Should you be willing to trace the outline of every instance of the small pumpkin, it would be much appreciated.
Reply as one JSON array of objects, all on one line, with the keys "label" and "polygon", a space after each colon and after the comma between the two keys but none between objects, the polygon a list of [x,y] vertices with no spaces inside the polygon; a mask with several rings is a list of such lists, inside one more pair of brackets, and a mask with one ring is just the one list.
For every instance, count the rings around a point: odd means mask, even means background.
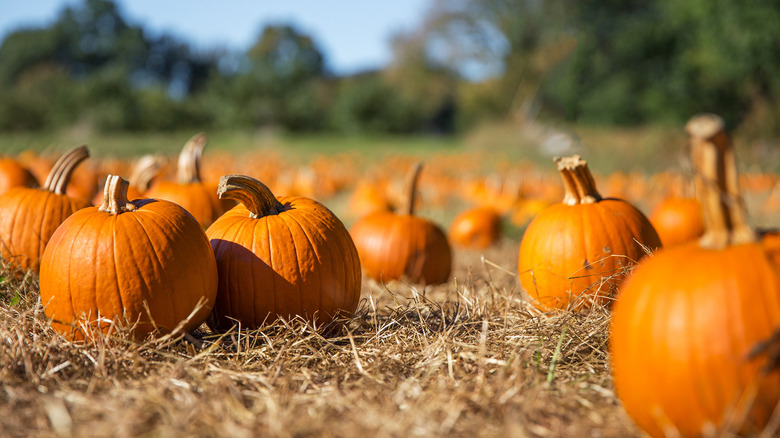
[{"label": "small pumpkin", "polygon": [[13,187],[38,187],[38,182],[31,172],[14,159],[9,157],[0,157],[0,196]]},{"label": "small pumpkin", "polygon": [[365,216],[354,223],[350,231],[356,245],[365,274],[378,281],[386,282],[406,277],[409,281],[419,284],[437,284],[446,282],[450,276],[452,261],[451,249],[446,235],[440,227],[431,221],[415,215],[414,210],[418,181],[422,168],[422,163],[416,163],[409,179],[406,207],[400,213],[380,211]]},{"label": "small pumpkin", "polygon": [[769,247],[762,245],[748,224],[746,211],[737,184],[737,169],[732,146],[721,119],[713,114],[692,117],[686,128],[690,136],[698,197],[703,207],[705,234],[696,242],[662,250],[638,265],[630,277],[621,287],[613,311],[610,346],[612,368],[616,390],[627,412],[642,429],[654,437],[675,436],[690,437],[738,434],[757,436],[768,423],[780,401],[780,369],[771,343],[780,339],[780,272]]},{"label": "small pumpkin", "polygon": [[109,333],[116,324],[131,327],[133,336],[139,340],[158,328],[161,332],[188,332],[198,327],[206,318],[215,303],[217,288],[216,262],[202,227],[183,209],[174,203],[162,200],[143,199],[127,201],[128,182],[117,176],[109,176],[106,183],[104,201],[100,207],[91,207],[80,210],[64,221],[51,238],[41,260],[40,285],[41,301],[53,328],[68,338],[77,340],[90,336],[93,329]]},{"label": "small pumpkin", "polygon": [[536,215],[527,228],[521,240],[518,265],[520,282],[536,307],[542,310],[561,309],[583,309],[595,304],[605,304],[609,302],[615,289],[624,278],[621,272],[647,254],[647,249],[654,250],[661,247],[660,239],[648,219],[629,202],[615,198],[601,198],[586,162],[576,155],[568,157],[557,157],[555,161],[564,183],[565,193],[563,202],[549,206]]},{"label": "small pumpkin", "polygon": [[160,181],[152,185],[144,196],[149,198],[162,199],[176,203],[192,214],[204,228],[208,226],[226,210],[225,206],[218,198],[216,194],[216,185],[202,181],[200,174],[200,164],[203,150],[207,142],[205,134],[196,134],[186,143],[179,156],[177,168],[177,181]]},{"label": "small pumpkin", "polygon": [[89,152],[86,146],[81,146],[62,155],[54,165],[43,187],[39,188],[15,187],[0,196],[0,255],[9,265],[23,270],[31,269],[37,272],[40,258],[51,236],[63,221],[74,212],[90,205],[88,200],[66,195],[66,189],[74,169],[83,161],[89,157]]},{"label": "small pumpkin", "polygon": [[219,284],[216,304],[208,322],[213,330],[225,330],[239,322],[243,328],[256,328],[266,323],[272,323],[279,317],[287,319],[298,316],[319,324],[326,324],[341,316],[348,316],[356,310],[360,294],[361,282],[360,264],[355,246],[343,223],[323,205],[309,198],[294,196],[275,197],[268,187],[259,181],[244,175],[229,175],[221,177],[217,192],[220,198],[237,200],[241,203],[216,220],[206,231],[216,257],[219,274]]},{"label": "small pumpkin", "polygon": [[463,211],[454,218],[448,232],[449,238],[452,242],[464,248],[479,250],[483,250],[495,243],[500,238],[501,230],[501,217],[499,213],[495,208],[488,206],[478,206]]},{"label": "small pumpkin", "polygon": [[649,217],[660,238],[663,245],[669,247],[693,241],[704,233],[704,226],[700,203],[696,198],[670,197],[663,200],[654,207]]}]

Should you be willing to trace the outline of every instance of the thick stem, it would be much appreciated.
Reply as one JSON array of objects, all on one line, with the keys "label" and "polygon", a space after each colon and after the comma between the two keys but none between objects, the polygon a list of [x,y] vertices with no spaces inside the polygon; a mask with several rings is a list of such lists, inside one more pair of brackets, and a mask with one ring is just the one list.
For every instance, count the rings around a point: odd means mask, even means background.
[{"label": "thick stem", "polygon": [[696,175],[696,189],[702,208],[705,232],[699,241],[700,246],[706,248],[721,249],[731,244],[749,243],[756,241],[756,234],[749,225],[745,203],[741,196],[738,183],[738,172],[733,145],[721,118],[713,114],[702,114],[694,117],[687,123],[686,130],[690,136],[692,164]]},{"label": "thick stem", "polygon": [[61,195],[65,194],[67,186],[76,167],[83,161],[89,157],[89,152],[86,144],[75,148],[64,154],[56,161],[47,177],[46,181],[43,188],[56,194]]},{"label": "thick stem", "polygon": [[412,215],[414,214],[414,211],[417,194],[417,188],[419,177],[423,167],[423,162],[417,162],[414,167],[409,177],[407,188],[407,195],[405,208],[402,210],[405,214]]},{"label": "thick stem", "polygon": [[284,207],[276,198],[269,188],[261,182],[248,176],[234,174],[224,176],[220,178],[217,193],[220,199],[226,198],[235,200],[243,204],[251,212],[250,217],[257,218],[278,214],[284,211]]},{"label": "thick stem", "polygon": [[599,202],[602,198],[598,191],[593,177],[587,166],[587,162],[577,155],[566,157],[556,157],[554,160],[561,175],[563,180],[565,190],[563,203],[567,205],[587,204]]},{"label": "thick stem", "polygon": [[200,133],[195,135],[186,143],[181,152],[178,159],[177,170],[177,179],[180,184],[196,183],[201,181],[200,174],[200,163],[203,151],[207,141],[205,134]]},{"label": "thick stem", "polygon": [[165,160],[162,156],[148,154],[150,155],[145,155],[138,160],[131,175],[128,180],[129,185],[144,193],[150,186],[153,179],[158,176],[165,164]]},{"label": "thick stem", "polygon": [[109,175],[104,186],[104,198],[103,202],[99,207],[99,211],[107,212],[113,215],[117,215],[125,212],[134,211],[137,207],[127,199],[127,192],[130,184],[127,181],[116,175]]}]

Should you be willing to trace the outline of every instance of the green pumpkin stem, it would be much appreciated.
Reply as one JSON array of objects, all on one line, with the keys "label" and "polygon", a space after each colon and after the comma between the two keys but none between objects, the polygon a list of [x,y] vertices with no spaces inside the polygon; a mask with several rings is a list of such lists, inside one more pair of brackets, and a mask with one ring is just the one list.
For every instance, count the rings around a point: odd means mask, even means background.
[{"label": "green pumpkin stem", "polygon": [[250,217],[257,218],[278,214],[284,211],[284,206],[277,200],[275,196],[267,186],[261,182],[248,176],[234,174],[221,177],[218,186],[217,193],[220,199],[226,198],[235,200],[243,204],[250,212]]},{"label": "green pumpkin stem", "polygon": [[755,232],[749,225],[746,206],[739,189],[738,172],[733,144],[722,119],[715,114],[700,114],[690,119],[685,128],[690,137],[691,159],[696,177],[695,179],[697,195],[702,207],[705,232],[698,242],[702,248],[721,249],[729,245],[754,242],[757,240]]},{"label": "green pumpkin stem", "polygon": [[417,193],[417,188],[419,180],[419,177],[423,167],[423,162],[417,162],[413,168],[410,174],[407,187],[407,195],[405,208],[402,211],[409,215],[414,215],[414,210],[416,201]]},{"label": "green pumpkin stem", "polygon": [[106,212],[115,215],[130,211],[134,211],[137,207],[128,200],[127,194],[129,182],[116,175],[109,175],[104,186],[104,198],[103,202],[99,207],[99,211]]},{"label": "green pumpkin stem", "polygon": [[207,142],[207,138],[204,133],[199,133],[190,138],[183,148],[178,158],[177,171],[177,179],[179,184],[184,184],[197,183],[201,181],[200,172],[200,164],[203,150]]},{"label": "green pumpkin stem", "polygon": [[575,155],[567,157],[557,157],[553,159],[562,177],[565,191],[564,196],[563,203],[567,205],[588,204],[598,202],[603,199],[597,190],[594,178],[588,168],[586,161],[581,159],[580,155]]},{"label": "green pumpkin stem", "polygon": [[165,160],[162,156],[148,154],[140,158],[136,163],[133,172],[128,179],[129,185],[143,192],[148,190],[153,179],[157,177],[165,164]]},{"label": "green pumpkin stem", "polygon": [[58,158],[48,175],[44,185],[43,189],[47,190],[59,195],[64,195],[68,184],[75,169],[80,163],[89,157],[89,152],[86,144],[69,151]]}]

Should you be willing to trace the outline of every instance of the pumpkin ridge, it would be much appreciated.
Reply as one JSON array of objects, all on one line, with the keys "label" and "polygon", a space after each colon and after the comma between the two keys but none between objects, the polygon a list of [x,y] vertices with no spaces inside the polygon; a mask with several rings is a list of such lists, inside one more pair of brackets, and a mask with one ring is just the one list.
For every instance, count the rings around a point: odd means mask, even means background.
[{"label": "pumpkin ridge", "polygon": [[[308,225],[312,225],[305,216],[307,214],[303,214],[299,215],[284,215],[285,218],[290,220],[297,224],[305,238],[300,240],[306,240],[307,245],[311,248],[311,252],[315,255],[318,261],[322,261],[323,257],[317,251],[316,247],[313,243],[308,231],[300,222],[299,218],[307,220]],[[311,282],[320,286],[322,282],[319,270],[315,269],[309,272],[309,275],[316,274],[316,281]],[[322,292],[317,295],[317,308],[322,308]]]},{"label": "pumpkin ridge", "polygon": [[79,247],[74,243],[81,241],[78,237],[86,227],[88,221],[81,220],[80,226],[73,235],[74,235],[73,244],[70,248],[70,250],[67,254],[67,260],[69,260],[68,267],[68,295],[70,296],[72,309],[73,321],[74,327],[78,328],[78,320],[79,316],[76,310],[78,308],[74,300],[75,298],[73,293],[74,289],[73,284],[73,277],[72,273],[74,266],[74,264],[70,262],[74,250],[79,253],[84,247]]},{"label": "pumpkin ridge", "polygon": [[[112,215],[108,220],[113,221],[113,259],[112,268],[114,272],[117,285],[117,292],[122,310],[127,308],[123,292],[126,288],[121,286],[127,282],[122,281],[120,277],[125,270],[128,270],[128,265],[132,266],[133,270],[131,274],[134,277],[141,277],[146,292],[152,289],[145,276],[141,274],[138,264],[134,262],[127,264],[118,254],[118,247],[117,242],[137,240],[139,232],[136,229],[132,234],[124,229],[130,227],[129,223],[123,226],[119,226],[120,215]],[[132,244],[128,243],[128,250],[130,254],[130,259],[133,261],[145,256],[136,253]],[[143,232],[141,233],[150,241],[149,237],[139,219],[138,215],[132,215],[132,217]],[[116,269],[120,265],[123,269]],[[118,237],[118,232],[123,234]]]},{"label": "pumpkin ridge", "polygon": [[[285,228],[289,232],[292,243],[292,247],[295,257],[295,263],[294,263],[296,272],[295,278],[297,279],[296,284],[298,290],[299,300],[299,312],[305,313],[304,304],[305,303],[304,292],[305,280],[301,266],[302,261],[298,249],[298,241],[288,221],[289,214],[287,215],[279,215],[279,217],[284,224]],[[295,222],[298,227],[301,226]]]},{"label": "pumpkin ridge", "polygon": [[[249,217],[240,216],[234,218],[232,223],[221,233],[220,239],[227,243],[223,247],[223,254],[233,254],[237,246],[241,246],[236,243],[241,232],[241,223]],[[246,305],[247,309],[243,309],[241,297],[241,290],[234,287],[227,288],[235,295],[226,300],[230,307],[234,302],[239,308],[235,309],[229,308],[230,314],[241,314],[242,312],[249,311],[255,319],[256,312],[256,298],[253,293],[251,306]],[[231,286],[239,283],[239,279],[241,271],[238,263],[240,258],[230,257],[225,265],[227,272],[224,276],[224,281]],[[256,269],[250,268],[253,274],[253,281],[255,278]],[[233,230],[232,237],[228,238],[229,232]],[[261,223],[261,221],[256,221],[255,227]],[[265,263],[262,259],[258,257],[261,263]],[[253,254],[256,250],[252,248]]]},{"label": "pumpkin ridge", "polygon": [[278,295],[278,289],[276,286],[276,281],[275,276],[276,270],[274,269],[273,258],[273,245],[274,235],[271,231],[269,222],[266,217],[265,222],[266,227],[266,231],[268,246],[268,255],[267,262],[272,272],[271,279],[271,290],[275,291],[272,295],[273,299],[273,304],[271,307],[273,310],[273,314],[279,315],[277,306],[278,300],[277,293]]}]

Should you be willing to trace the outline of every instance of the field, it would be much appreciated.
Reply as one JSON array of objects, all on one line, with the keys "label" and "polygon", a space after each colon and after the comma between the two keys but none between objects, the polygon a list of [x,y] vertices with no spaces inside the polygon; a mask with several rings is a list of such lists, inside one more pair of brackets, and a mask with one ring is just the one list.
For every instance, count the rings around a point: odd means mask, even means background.
[{"label": "field", "polygon": [[[505,234],[499,243],[481,252],[456,248],[453,273],[448,284],[422,288],[402,282],[380,284],[364,278],[359,309],[339,330],[327,332],[296,319],[257,331],[234,330],[217,336],[204,327],[182,340],[163,337],[133,343],[124,331],[91,344],[67,343],[49,328],[38,297],[38,285],[34,274],[20,278],[7,270],[0,273],[0,402],[0,436],[431,436],[628,437],[641,435],[624,412],[614,392],[609,367],[609,311],[601,307],[581,314],[567,311],[544,315],[529,305],[516,279],[518,243],[531,214],[528,198],[554,202],[558,181],[549,158],[556,153],[579,152],[588,160],[607,194],[629,197],[646,212],[685,175],[685,137],[679,132],[653,129],[606,133],[598,130],[578,130],[581,143],[570,147],[553,131],[521,131],[497,127],[462,138],[389,139],[288,137],[265,133],[213,135],[205,153],[204,176],[240,171],[267,180],[277,195],[294,190],[321,199],[349,225],[357,218],[354,190],[364,180],[383,180],[388,191],[394,192],[411,162],[425,160],[419,214],[434,219],[445,228],[457,211],[481,199],[503,205]],[[12,135],[3,140],[3,152],[60,149],[87,142],[104,169],[122,167],[116,163],[149,151],[174,155],[189,136],[97,136],[68,133],[57,136]],[[775,182],[778,148],[752,144],[740,150],[743,166],[754,224],[776,227]],[[671,167],[673,176],[658,176]]]}]

